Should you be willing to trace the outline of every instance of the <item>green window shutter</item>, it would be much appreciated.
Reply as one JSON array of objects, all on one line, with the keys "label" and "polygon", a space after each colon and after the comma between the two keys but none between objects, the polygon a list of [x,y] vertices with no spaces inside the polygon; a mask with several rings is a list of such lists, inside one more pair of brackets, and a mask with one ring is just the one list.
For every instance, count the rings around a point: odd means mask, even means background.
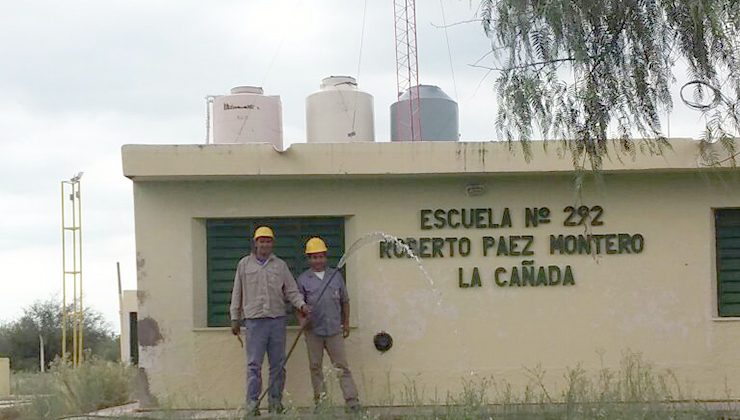
[{"label": "green window shutter", "polygon": [[716,209],[715,214],[717,269],[718,303],[719,317],[740,317],[740,209]]},{"label": "green window shutter", "polygon": [[[251,235],[258,226],[269,226],[274,230],[276,237],[273,253],[285,261],[296,278],[308,267],[304,253],[305,242],[311,237],[320,236],[325,240],[329,249],[329,264],[335,267],[344,251],[344,217],[298,217],[291,218],[210,219],[206,221],[207,239],[207,321],[209,327],[228,326],[230,321],[229,307],[236,267],[240,259],[251,252]],[[291,323],[295,325],[295,320],[291,318]]]}]

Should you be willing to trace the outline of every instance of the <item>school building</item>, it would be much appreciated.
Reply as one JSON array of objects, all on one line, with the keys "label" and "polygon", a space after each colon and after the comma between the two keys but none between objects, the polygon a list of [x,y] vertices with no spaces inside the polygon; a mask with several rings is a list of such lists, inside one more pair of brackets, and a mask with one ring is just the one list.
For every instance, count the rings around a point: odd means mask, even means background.
[{"label": "school building", "polygon": [[[344,268],[351,301],[351,334],[345,343],[363,405],[402,403],[400,393],[410,382],[428,399],[460,391],[464,382],[493,377],[521,391],[532,379],[527,371],[539,366],[553,390],[563,387],[565,370],[579,364],[589,373],[604,366],[617,369],[626,352],[638,352],[659,371],[669,369],[695,398],[740,398],[740,173],[726,161],[719,167],[707,167],[699,157],[699,142],[677,138],[663,155],[611,156],[598,179],[588,175],[577,192],[572,160],[552,146],[546,151],[534,143],[532,159],[527,163],[519,149],[500,142],[428,142],[295,144],[281,153],[268,144],[130,145],[122,147],[123,173],[133,182],[138,275],[137,305],[138,367],[151,395],[176,406],[233,407],[243,404],[245,388],[245,352],[229,329],[228,308],[236,263],[249,252],[253,228],[266,223],[277,233],[275,253],[286,261],[296,277],[307,267],[302,249],[307,238],[318,234],[327,241],[333,265],[359,239]],[[311,406],[312,398],[305,347],[302,339],[287,366],[286,402]],[[374,231],[398,237],[420,258],[421,266],[397,243],[375,240]],[[392,348],[379,350],[373,340],[380,331],[392,336]],[[299,328],[290,326],[287,343],[291,343]]]}]

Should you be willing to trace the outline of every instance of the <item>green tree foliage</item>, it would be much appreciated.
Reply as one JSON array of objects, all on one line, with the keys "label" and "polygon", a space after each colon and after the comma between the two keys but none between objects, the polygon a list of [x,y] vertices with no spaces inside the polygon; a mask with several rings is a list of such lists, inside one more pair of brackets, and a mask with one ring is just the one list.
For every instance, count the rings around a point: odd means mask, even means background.
[{"label": "green tree foliage", "polygon": [[560,151],[571,155],[576,168],[598,170],[607,156],[609,142],[613,142],[617,153],[634,156],[636,152],[661,153],[668,145],[658,116],[672,109],[671,88],[676,82],[673,72],[677,60],[684,62],[690,72],[690,82],[682,92],[688,105],[704,113],[708,124],[702,136],[704,144],[719,141],[730,156],[736,155],[734,138],[740,131],[740,0],[482,0],[479,11],[485,33],[491,39],[497,77],[495,84],[499,105],[495,126],[508,142],[520,141],[526,157],[531,155],[531,138],[538,133],[558,142]]},{"label": "green tree foliage", "polygon": [[[39,370],[39,336],[43,337],[45,345],[45,359],[47,367],[55,357],[61,356],[61,331],[62,319],[59,301],[52,299],[44,301],[38,301],[24,309],[22,314],[18,319],[0,325],[0,357],[10,357],[12,368],[16,370]],[[89,309],[85,311],[84,322],[84,347],[86,351],[107,360],[118,360],[118,339],[104,319],[102,315],[94,310]],[[67,351],[71,353],[72,345],[72,321],[67,319]]]}]

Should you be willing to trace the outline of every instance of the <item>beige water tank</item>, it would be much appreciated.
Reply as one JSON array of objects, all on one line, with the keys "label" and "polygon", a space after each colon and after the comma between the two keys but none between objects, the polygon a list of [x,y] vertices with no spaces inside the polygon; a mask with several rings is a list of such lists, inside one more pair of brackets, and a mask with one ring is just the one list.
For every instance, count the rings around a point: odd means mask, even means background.
[{"label": "beige water tank", "polygon": [[232,88],[230,95],[218,96],[213,99],[213,142],[218,144],[229,143],[271,143],[281,150],[283,146],[282,108],[280,95],[265,96],[262,87],[244,86]]},{"label": "beige water tank", "polygon": [[330,76],[322,80],[320,90],[308,96],[306,100],[306,111],[307,139],[308,143],[359,142],[374,141],[374,103],[373,96],[368,93],[360,91],[355,78],[348,76]]}]

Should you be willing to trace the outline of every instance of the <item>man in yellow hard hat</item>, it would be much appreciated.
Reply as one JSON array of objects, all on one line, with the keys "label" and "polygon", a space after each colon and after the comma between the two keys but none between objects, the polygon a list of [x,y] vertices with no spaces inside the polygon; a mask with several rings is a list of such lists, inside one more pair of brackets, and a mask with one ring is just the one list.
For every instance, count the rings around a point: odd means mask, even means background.
[{"label": "man in yellow hard hat", "polygon": [[246,407],[249,414],[259,415],[258,399],[262,389],[261,370],[265,354],[267,352],[270,368],[270,382],[268,392],[270,412],[283,412],[282,395],[285,378],[284,364],[285,358],[286,328],[286,314],[285,301],[287,300],[305,316],[309,315],[309,310],[286,263],[273,254],[274,233],[271,228],[264,226],[255,229],[252,253],[239,261],[236,271],[230,307],[231,327],[233,335],[239,335],[241,326],[245,326],[247,370],[247,380]]},{"label": "man in yellow hard hat", "polygon": [[335,269],[327,267],[327,246],[321,238],[315,237],[307,241],[305,250],[310,267],[298,277],[298,287],[311,308],[310,317],[298,317],[305,329],[305,337],[308,353],[310,371],[315,401],[318,406],[325,397],[326,393],[322,368],[324,348],[326,349],[333,365],[338,370],[339,382],[347,406],[352,412],[360,409],[356,386],[349,368],[343,340],[350,335],[349,320],[350,309],[348,295],[344,279],[341,273]]}]

